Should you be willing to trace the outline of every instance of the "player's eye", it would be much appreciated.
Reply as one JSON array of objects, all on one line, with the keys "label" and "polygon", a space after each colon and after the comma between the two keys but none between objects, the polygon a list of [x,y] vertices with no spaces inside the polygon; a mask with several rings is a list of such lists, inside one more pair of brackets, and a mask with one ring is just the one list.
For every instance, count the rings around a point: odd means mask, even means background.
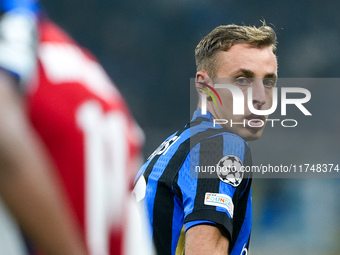
[{"label": "player's eye", "polygon": [[235,81],[238,85],[243,86],[248,86],[252,84],[252,80],[250,78],[242,77],[238,77],[240,78],[236,78]]},{"label": "player's eye", "polygon": [[268,88],[272,88],[276,86],[276,79],[268,78],[264,79],[263,82],[264,86]]}]

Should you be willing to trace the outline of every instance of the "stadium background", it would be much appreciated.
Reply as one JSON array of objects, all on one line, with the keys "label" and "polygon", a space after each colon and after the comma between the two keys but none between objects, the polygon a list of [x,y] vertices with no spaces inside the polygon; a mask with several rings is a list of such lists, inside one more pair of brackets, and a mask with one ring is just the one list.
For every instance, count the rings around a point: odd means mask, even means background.
[{"label": "stadium background", "polygon": [[[283,1],[260,0],[256,1],[216,0],[161,0],[133,1],[85,0],[81,1],[61,0],[51,0],[43,2],[49,14],[80,43],[93,52],[113,79],[126,99],[133,114],[145,133],[146,139],[144,153],[147,157],[166,137],[190,121],[189,92],[190,79],[195,76],[194,48],[200,39],[218,25],[231,23],[251,25],[260,25],[263,18],[274,27],[278,35],[278,50],[279,76],[287,78],[315,78],[309,88],[305,83],[300,86],[311,90],[312,98],[307,107],[314,115],[308,119],[302,118],[301,113],[293,113],[293,117],[300,120],[299,127],[294,129],[275,128],[267,129],[262,139],[251,144],[255,164],[270,163],[274,165],[289,164],[339,163],[339,101],[340,89],[335,78],[340,77],[340,57],[339,53],[340,37],[340,3],[334,0],[314,1],[291,0]],[[318,179],[308,178],[302,179],[254,179],[253,197],[254,207],[254,224],[251,245],[251,254],[340,254],[340,245],[338,241],[340,233],[340,198],[340,179]]]}]

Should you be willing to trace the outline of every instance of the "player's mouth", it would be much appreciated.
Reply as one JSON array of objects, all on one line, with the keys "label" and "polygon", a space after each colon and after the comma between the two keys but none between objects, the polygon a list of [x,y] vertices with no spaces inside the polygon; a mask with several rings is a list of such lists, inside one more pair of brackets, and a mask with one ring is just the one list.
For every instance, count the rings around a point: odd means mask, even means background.
[{"label": "player's mouth", "polygon": [[245,119],[248,127],[253,128],[260,128],[264,127],[266,120],[265,116],[255,115],[256,114],[251,114],[247,116],[246,115]]}]

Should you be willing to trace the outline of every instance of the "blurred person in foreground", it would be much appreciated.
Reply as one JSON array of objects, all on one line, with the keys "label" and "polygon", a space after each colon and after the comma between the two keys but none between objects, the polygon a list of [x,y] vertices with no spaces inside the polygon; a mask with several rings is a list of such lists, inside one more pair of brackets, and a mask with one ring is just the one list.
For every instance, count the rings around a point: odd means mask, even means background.
[{"label": "blurred person in foreground", "polygon": [[[48,18],[38,1],[7,1],[1,0],[2,17],[0,23],[0,105],[0,116],[1,120],[0,135],[0,193],[4,201],[3,211],[10,209],[5,218],[10,224],[2,224],[1,233],[16,233],[7,237],[8,243],[1,234],[0,254],[21,254],[43,252],[47,254],[89,254],[94,255],[131,254],[131,246],[135,245],[143,255],[144,245],[136,231],[128,233],[127,226],[135,225],[130,222],[131,207],[130,190],[140,156],[142,133],[130,114],[124,100],[118,91],[95,58]],[[20,231],[14,228],[17,220],[25,235],[35,244],[28,248],[20,238]]]},{"label": "blurred person in foreground", "polygon": [[[243,255],[248,254],[252,219],[251,196],[251,173],[242,172],[241,167],[252,166],[251,152],[247,142],[255,140],[261,137],[268,116],[252,114],[248,106],[248,88],[252,88],[252,98],[250,102],[255,110],[268,110],[272,105],[272,92],[277,80],[276,35],[273,29],[264,24],[260,27],[254,27],[233,25],[219,26],[200,41],[196,48],[195,53],[197,70],[195,84],[199,97],[198,109],[194,112],[192,121],[181,130],[168,137],[149,158],[136,177],[136,189],[139,198],[146,205],[153,238],[158,254],[165,255],[185,254],[190,255],[222,254]],[[244,113],[240,115],[233,115],[233,96],[230,89],[217,87],[216,84],[230,84],[244,96]],[[214,98],[209,96],[217,94],[221,101],[216,103]],[[230,171],[233,166],[237,171]],[[215,170],[208,173],[209,168]]]}]

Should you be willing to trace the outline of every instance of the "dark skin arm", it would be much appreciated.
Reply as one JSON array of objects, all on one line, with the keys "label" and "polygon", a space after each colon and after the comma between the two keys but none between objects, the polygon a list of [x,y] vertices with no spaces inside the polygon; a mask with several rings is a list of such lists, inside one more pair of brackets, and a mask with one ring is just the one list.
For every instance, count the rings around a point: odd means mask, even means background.
[{"label": "dark skin arm", "polygon": [[58,183],[58,179],[54,172],[53,166],[37,136],[26,117],[23,110],[21,99],[15,89],[16,81],[4,71],[0,71],[0,194],[11,212],[18,222],[24,231],[40,250],[49,255],[65,254],[72,255],[83,255],[87,254],[85,246],[77,226],[73,218],[65,198],[61,187]]}]

